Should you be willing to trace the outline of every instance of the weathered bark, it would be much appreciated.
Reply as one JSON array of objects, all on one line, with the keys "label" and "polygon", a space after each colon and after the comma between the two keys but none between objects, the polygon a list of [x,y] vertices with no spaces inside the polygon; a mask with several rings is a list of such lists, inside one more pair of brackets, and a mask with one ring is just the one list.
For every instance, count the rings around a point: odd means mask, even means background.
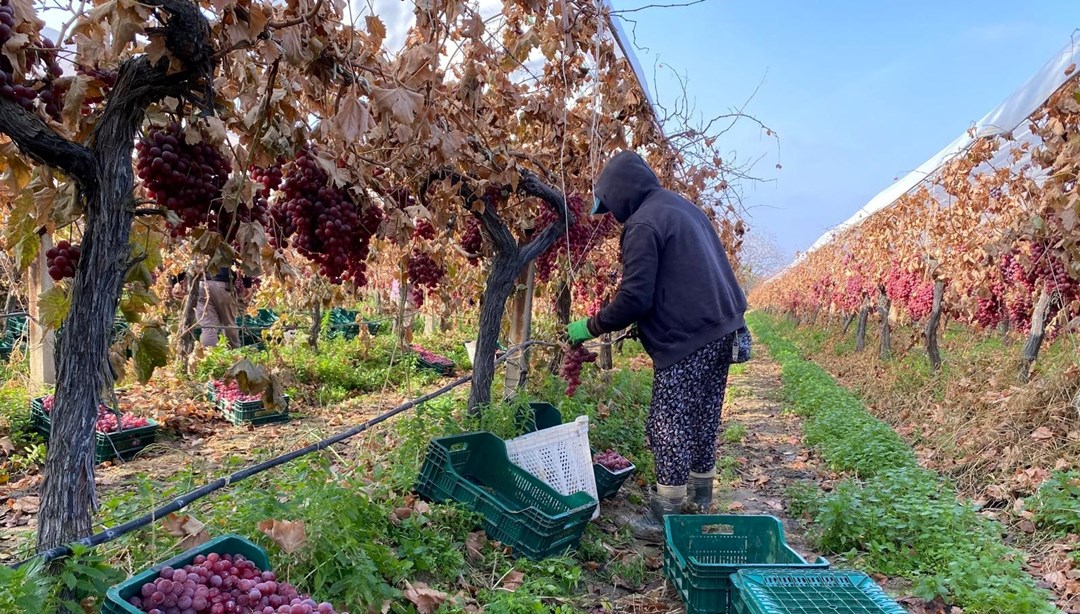
[{"label": "weathered bark", "polygon": [[881,318],[881,339],[879,355],[882,360],[887,360],[891,354],[891,332],[889,323],[890,301],[883,288],[879,288],[879,314]]},{"label": "weathered bark", "polygon": [[190,281],[188,293],[185,298],[182,310],[182,316],[178,331],[180,333],[177,345],[178,349],[177,364],[186,365],[187,359],[194,349],[195,340],[194,331],[196,320],[196,308],[203,278],[203,275],[188,271],[188,277]]},{"label": "weathered bark", "polygon": [[926,325],[924,333],[928,357],[933,371],[940,370],[942,363],[938,342],[938,331],[941,318],[943,294],[945,285],[943,281],[937,280],[934,285],[932,310]]},{"label": "weathered bark", "polygon": [[309,332],[307,343],[310,349],[317,353],[319,352],[318,341],[321,333],[322,313],[322,307],[321,303],[316,303],[312,308],[311,312],[312,318],[312,323]]},{"label": "weathered bark", "polygon": [[600,370],[611,370],[613,367],[613,359],[611,341],[612,337],[610,333],[601,336],[602,345],[600,347],[598,354],[597,365]]},{"label": "weathered bark", "polygon": [[38,524],[38,548],[45,551],[91,533],[91,513],[97,506],[93,468],[94,429],[99,398],[115,384],[107,361],[113,323],[130,257],[129,237],[134,213],[132,154],[137,131],[144,119],[146,108],[153,102],[168,96],[178,97],[191,94],[197,86],[203,95],[209,94],[212,63],[208,23],[195,4],[184,0],[147,0],[143,3],[157,7],[166,19],[165,34],[167,47],[187,69],[168,76],[166,62],[153,65],[145,55],[124,63],[88,147],[65,140],[38,119],[7,100],[0,100],[0,131],[10,136],[23,152],[64,172],[75,181],[87,206],[81,256],[72,287],[71,308],[64,322],[64,339],[79,341],[66,343],[59,350],[58,378]]},{"label": "weathered bark", "polygon": [[[470,413],[477,414],[490,403],[498,336],[507,301],[515,286],[515,279],[528,264],[545,251],[576,221],[566,206],[563,194],[545,183],[529,171],[523,169],[517,192],[540,198],[546,205],[560,216],[560,220],[539,231],[525,246],[519,246],[510,230],[492,206],[484,206],[482,213],[472,210],[494,247],[495,253],[483,296],[472,382],[468,404]],[[467,204],[482,198],[468,187],[466,178],[450,173],[432,173],[432,179],[450,177],[459,182],[461,193]]]},{"label": "weathered bark", "polygon": [[1020,382],[1027,382],[1030,378],[1031,370],[1038,357],[1045,334],[1046,314],[1052,298],[1052,293],[1044,287],[1033,309],[1029,336],[1022,350],[1019,378]]},{"label": "weathered bark", "polygon": [[858,315],[858,322],[856,330],[856,343],[855,352],[862,352],[865,348],[867,322],[870,308],[869,301],[865,301]]},{"label": "weathered bark", "polygon": [[[512,292],[510,303],[510,322],[508,340],[511,346],[525,345],[529,340],[531,335],[532,300],[534,289],[534,268],[530,263],[519,276],[515,284],[516,291]],[[529,370],[529,352],[526,350],[509,357],[504,366],[505,373],[503,399],[511,399],[526,384]]]},{"label": "weathered bark", "polygon": [[[570,322],[571,312],[571,294],[569,286],[565,280],[560,282],[557,290],[556,297],[555,311],[557,323],[557,333],[562,336]],[[558,374],[563,358],[563,352],[560,346],[553,354],[550,370],[553,374]]]},{"label": "weathered bark", "polygon": [[842,336],[846,336],[847,333],[856,316],[853,312],[844,317],[843,321]]}]

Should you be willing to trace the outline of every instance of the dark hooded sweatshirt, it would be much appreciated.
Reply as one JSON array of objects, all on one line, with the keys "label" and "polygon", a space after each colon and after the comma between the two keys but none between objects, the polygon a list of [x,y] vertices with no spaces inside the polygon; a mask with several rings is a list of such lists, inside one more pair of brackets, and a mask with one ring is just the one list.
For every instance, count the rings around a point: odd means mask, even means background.
[{"label": "dark hooded sweatshirt", "polygon": [[622,281],[613,301],[587,322],[590,332],[595,335],[621,330],[636,322],[639,326],[643,345],[658,369],[669,367],[706,345],[744,327],[745,297],[737,282],[720,239],[705,213],[681,196],[661,187],[655,174],[636,153],[625,151],[616,155],[605,167],[598,178],[594,192],[604,207],[624,226],[621,244],[623,268]]}]

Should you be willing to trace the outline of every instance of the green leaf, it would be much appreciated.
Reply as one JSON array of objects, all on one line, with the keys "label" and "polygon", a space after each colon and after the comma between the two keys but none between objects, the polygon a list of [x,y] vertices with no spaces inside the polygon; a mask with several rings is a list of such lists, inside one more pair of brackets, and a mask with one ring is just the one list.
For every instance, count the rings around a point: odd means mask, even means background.
[{"label": "green leaf", "polygon": [[135,340],[133,354],[136,374],[140,382],[145,383],[150,379],[155,368],[163,366],[167,363],[168,351],[168,341],[166,336],[160,328],[153,326],[143,328],[141,335]]},{"label": "green leaf", "polygon": [[14,252],[17,270],[22,271],[28,269],[39,252],[41,243],[40,238],[36,233],[31,232],[24,235],[14,246]]},{"label": "green leaf", "polygon": [[54,330],[59,328],[68,314],[71,304],[71,296],[60,286],[55,286],[38,295],[38,306],[40,315],[42,322],[46,327]]},{"label": "green leaf", "polygon": [[136,283],[131,285],[127,288],[121,301],[119,307],[126,321],[130,323],[135,323],[139,321],[139,316],[146,312],[146,308],[157,304],[158,300],[156,295],[141,284]]}]

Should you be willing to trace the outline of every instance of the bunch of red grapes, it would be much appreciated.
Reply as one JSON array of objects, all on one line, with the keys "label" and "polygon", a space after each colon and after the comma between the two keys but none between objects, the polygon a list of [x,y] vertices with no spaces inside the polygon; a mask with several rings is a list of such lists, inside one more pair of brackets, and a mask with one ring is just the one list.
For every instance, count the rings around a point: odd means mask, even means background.
[{"label": "bunch of red grapes", "polygon": [[894,303],[903,304],[907,302],[914,289],[918,279],[916,275],[908,271],[899,269],[895,265],[889,272],[885,281],[885,289],[887,297]]},{"label": "bunch of red grapes", "polygon": [[445,275],[445,268],[435,261],[431,255],[418,249],[414,249],[409,258],[407,268],[408,277],[411,287],[410,292],[414,303],[419,307],[423,304],[425,293],[429,294],[437,289]]},{"label": "bunch of red grapes", "polygon": [[909,315],[913,320],[918,321],[928,316],[931,312],[933,308],[934,283],[931,281],[923,281],[915,286],[914,290],[909,295],[906,306]]},{"label": "bunch of red grapes", "polygon": [[977,307],[974,319],[976,325],[983,328],[992,328],[996,326],[1004,319],[1005,309],[1003,298],[1005,286],[999,282],[991,284],[991,296],[977,299]]},{"label": "bunch of red grapes", "polygon": [[423,360],[431,364],[446,366],[452,366],[453,362],[446,358],[430,351],[417,344],[413,344],[411,347]]},{"label": "bunch of red grapes", "polygon": [[612,472],[618,472],[628,469],[632,466],[631,462],[610,448],[605,451],[594,455],[593,460],[594,464],[600,464]]},{"label": "bunch of red grapes", "polygon": [[564,346],[564,351],[563,362],[560,369],[560,375],[567,383],[567,387],[565,392],[568,397],[573,396],[580,383],[580,374],[583,363],[591,363],[597,360],[598,355],[585,348],[581,343],[569,346]]},{"label": "bunch of red grapes", "polygon": [[422,219],[417,219],[412,235],[414,241],[422,239],[433,240],[436,236],[436,229],[428,220]]},{"label": "bunch of red grapes", "polygon": [[213,145],[205,141],[198,144],[187,144],[180,123],[173,122],[164,128],[153,128],[136,144],[138,177],[143,181],[150,196],[159,204],[176,213],[181,221],[170,230],[174,237],[183,236],[192,228],[206,226],[220,208],[222,190],[232,170],[231,162]]},{"label": "bunch of red grapes", "polygon": [[291,584],[277,581],[274,572],[260,570],[242,555],[213,554],[195,556],[193,563],[178,569],[168,567],[162,568],[156,579],[143,585],[138,594],[127,600],[131,605],[149,614],[331,614],[335,612],[330,603],[319,603],[301,594]]},{"label": "bunch of red grapes", "polygon": [[[116,415],[107,405],[100,403],[98,407],[98,412],[97,421],[95,425],[95,430],[102,433],[110,433],[118,431],[122,429],[125,430],[147,426],[149,423],[147,419],[128,413],[123,413],[118,421]],[[54,395],[48,395],[42,400],[43,409],[47,414],[51,413],[54,403]]]},{"label": "bunch of red grapes", "polygon": [[355,203],[346,189],[330,185],[329,175],[318,166],[316,150],[304,149],[285,171],[280,186],[282,197],[271,212],[277,225],[278,242],[281,247],[291,238],[300,254],[319,266],[321,274],[336,285],[350,279],[358,288],[366,284],[366,265],[371,237],[377,232],[383,218],[382,210],[373,205],[362,208]]},{"label": "bunch of red grapes", "polygon": [[79,244],[72,244],[63,239],[46,252],[46,262],[50,277],[55,281],[74,277],[81,254],[81,250]]},{"label": "bunch of red grapes", "polygon": [[471,255],[468,259],[469,264],[474,266],[480,263],[479,255],[481,254],[483,246],[483,238],[480,227],[480,223],[474,218],[471,217],[467,220],[465,229],[461,237],[460,244],[463,250]]},{"label": "bunch of red grapes", "polygon": [[241,391],[237,383],[233,381],[225,383],[215,379],[212,383],[216,398],[231,403],[235,401],[240,401],[245,402],[261,400],[262,396],[247,394]]},{"label": "bunch of red grapes", "polygon": [[[589,250],[597,248],[614,232],[616,224],[612,215],[606,215],[596,220],[585,215],[584,202],[581,196],[574,194],[567,199],[567,205],[576,222],[565,236],[561,237],[547,250],[536,259],[536,269],[537,279],[542,283],[550,280],[560,256],[566,256],[569,242],[569,266],[576,270],[581,264]],[[545,205],[541,211],[536,224],[537,232],[555,223],[563,224],[560,216]]]}]

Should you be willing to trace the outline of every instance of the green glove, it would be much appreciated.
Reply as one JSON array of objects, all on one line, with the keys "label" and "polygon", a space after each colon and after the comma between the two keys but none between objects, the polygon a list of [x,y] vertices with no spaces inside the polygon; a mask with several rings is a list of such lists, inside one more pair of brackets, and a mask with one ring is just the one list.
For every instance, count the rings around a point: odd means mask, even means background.
[{"label": "green glove", "polygon": [[567,328],[567,335],[571,344],[576,345],[594,338],[588,328],[587,322],[587,318],[583,318],[569,324]]}]

